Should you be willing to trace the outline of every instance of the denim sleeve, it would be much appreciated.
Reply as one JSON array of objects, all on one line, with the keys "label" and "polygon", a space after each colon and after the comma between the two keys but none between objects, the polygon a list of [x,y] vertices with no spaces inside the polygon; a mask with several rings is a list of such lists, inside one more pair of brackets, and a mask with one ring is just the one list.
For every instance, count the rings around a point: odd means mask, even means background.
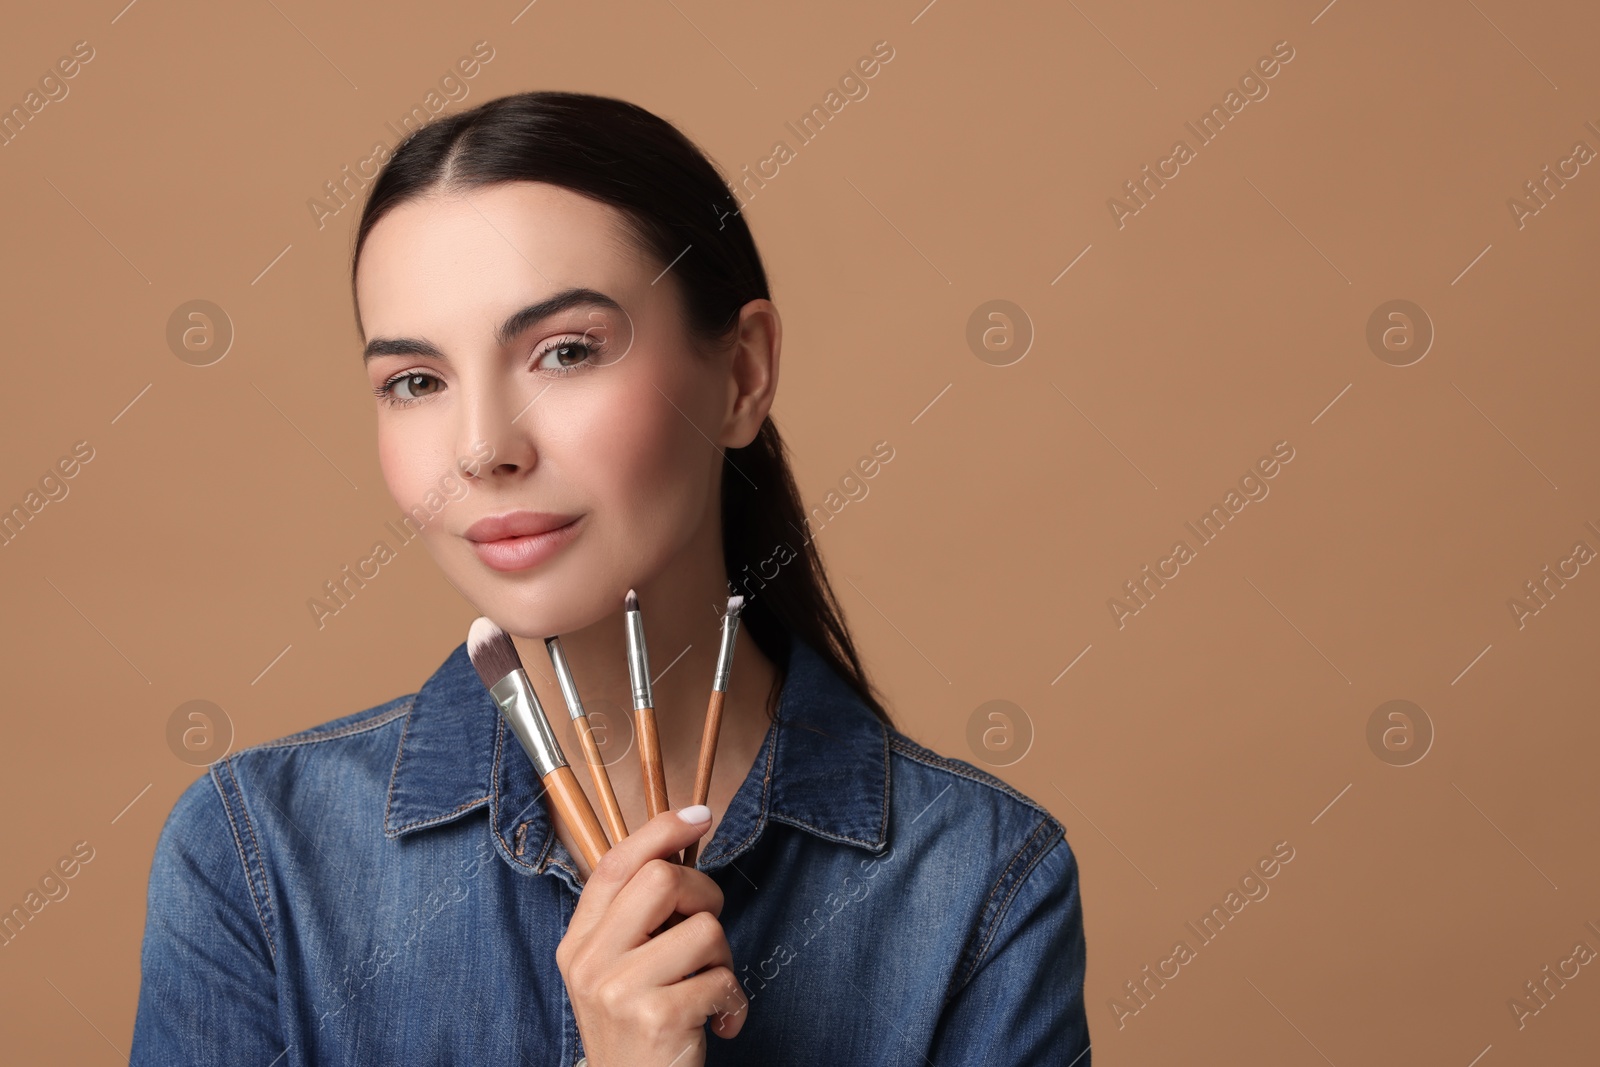
[{"label": "denim sleeve", "polygon": [[237,835],[251,833],[242,813],[225,806],[216,781],[208,774],[193,782],[177,800],[159,836],[151,869],[141,960],[141,977],[129,1067],[229,1064],[268,1066],[285,1052],[277,1020],[274,954],[258,906],[267,886],[248,877]]},{"label": "denim sleeve", "polygon": [[[931,1061],[936,1067],[978,1067],[981,1063],[1009,1067],[1091,1067],[1090,1044],[1084,997],[1086,954],[1076,859],[1060,830],[1041,850],[1036,843],[1046,827],[1025,845],[994,889],[986,919],[976,935],[977,964],[946,1005],[932,1040]],[[1013,869],[1027,862],[1030,853],[1038,858],[1025,873],[1012,876]]]}]

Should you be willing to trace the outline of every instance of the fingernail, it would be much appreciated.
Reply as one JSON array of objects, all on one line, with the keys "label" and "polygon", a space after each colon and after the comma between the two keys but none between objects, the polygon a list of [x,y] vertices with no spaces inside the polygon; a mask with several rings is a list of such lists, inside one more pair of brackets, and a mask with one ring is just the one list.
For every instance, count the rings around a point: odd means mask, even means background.
[{"label": "fingernail", "polygon": [[708,823],[711,818],[711,810],[707,805],[699,804],[685,807],[677,811],[678,816],[686,822],[692,825],[697,825]]}]

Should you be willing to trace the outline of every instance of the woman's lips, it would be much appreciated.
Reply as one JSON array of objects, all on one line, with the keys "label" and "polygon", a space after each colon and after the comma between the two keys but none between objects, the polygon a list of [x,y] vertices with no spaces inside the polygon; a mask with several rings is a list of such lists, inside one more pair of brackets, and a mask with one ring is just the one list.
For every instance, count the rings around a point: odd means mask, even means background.
[{"label": "woman's lips", "polygon": [[504,572],[527,569],[545,561],[576,537],[582,520],[582,515],[562,527],[540,533],[486,541],[471,541],[472,547],[482,562],[493,569]]}]

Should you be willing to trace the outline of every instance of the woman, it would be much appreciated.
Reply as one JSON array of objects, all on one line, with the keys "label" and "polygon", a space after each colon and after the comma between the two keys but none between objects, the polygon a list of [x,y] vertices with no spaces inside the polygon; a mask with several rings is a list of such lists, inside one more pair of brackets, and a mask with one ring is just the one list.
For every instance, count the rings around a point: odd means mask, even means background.
[{"label": "woman", "polygon": [[[714,166],[668,122],[621,100],[542,91],[496,99],[417,131],[388,160],[363,209],[352,259],[352,285],[387,487],[403,509],[427,497],[417,523],[431,556],[468,602],[511,634],[546,709],[564,707],[540,638],[558,633],[591,715],[612,708],[604,751],[630,833],[589,871],[460,645],[416,693],[229,756],[183,793],[165,824],[152,870],[132,1063],[343,1064],[675,1064],[1090,1064],[1083,994],[1085,952],[1075,859],[1055,818],[995,777],[919,746],[897,731],[866,677],[819,560],[770,410],[778,379],[781,326],[751,234]],[[688,802],[722,613],[730,591],[747,597],[708,806],[644,818],[643,782],[633,763],[622,604],[636,589],[656,669],[655,708],[671,800]],[[566,715],[550,716],[568,754],[581,751]],[[693,866],[673,861],[694,841],[702,848]]]}]

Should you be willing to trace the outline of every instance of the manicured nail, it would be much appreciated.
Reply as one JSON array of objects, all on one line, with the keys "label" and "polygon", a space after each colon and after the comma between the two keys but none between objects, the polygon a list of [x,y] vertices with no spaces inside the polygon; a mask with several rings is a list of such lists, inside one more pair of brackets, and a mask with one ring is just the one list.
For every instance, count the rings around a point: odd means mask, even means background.
[{"label": "manicured nail", "polygon": [[686,822],[692,825],[698,825],[708,823],[711,818],[711,809],[706,805],[700,804],[685,807],[677,811],[678,816]]}]

